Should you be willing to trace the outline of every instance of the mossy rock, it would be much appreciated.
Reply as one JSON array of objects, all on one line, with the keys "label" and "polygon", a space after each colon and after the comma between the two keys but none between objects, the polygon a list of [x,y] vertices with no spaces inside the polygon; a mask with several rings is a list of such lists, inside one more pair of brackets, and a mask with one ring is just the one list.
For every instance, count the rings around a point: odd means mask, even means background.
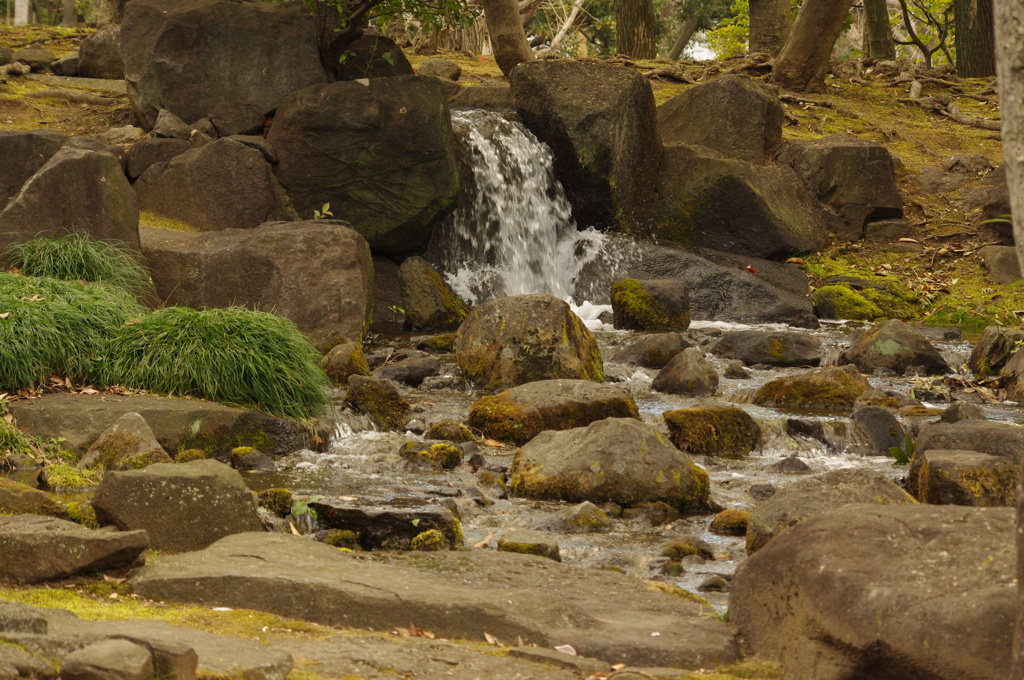
[{"label": "mossy rock", "polygon": [[100,483],[103,470],[94,468],[80,468],[64,463],[45,466],[39,473],[39,482],[44,489],[57,492],[79,491],[96,487]]},{"label": "mossy rock", "polygon": [[734,536],[744,536],[747,530],[747,526],[751,513],[747,511],[734,509],[727,509],[718,513],[713,520],[710,526],[710,531],[719,535]]},{"label": "mossy rock", "polygon": [[[664,593],[706,607],[711,607],[710,603],[705,598],[673,584],[657,581],[647,580],[648,589]],[[748,677],[746,676],[736,676],[739,677]]]},{"label": "mossy rock", "polygon": [[559,550],[559,546],[555,537],[545,533],[530,531],[513,531],[505,534],[498,538],[497,547],[498,552],[509,552],[539,556],[558,562],[562,562]]},{"label": "mossy rock", "polygon": [[329,378],[336,384],[342,385],[346,383],[351,375],[369,376],[370,370],[360,342],[350,341],[346,339],[332,347],[326,354],[321,362],[321,366]]},{"label": "mossy rock", "polygon": [[407,442],[401,448],[399,453],[402,458],[416,466],[425,466],[437,470],[452,470],[461,463],[463,454],[462,449],[449,443]]},{"label": "mossy rock", "polygon": [[668,426],[671,441],[677,448],[688,453],[728,458],[742,458],[759,447],[761,443],[761,431],[756,421],[744,410],[733,407],[716,407],[712,408],[687,408],[665,412],[663,416]]},{"label": "mossy rock", "polygon": [[874,320],[883,316],[882,310],[875,304],[856,291],[846,286],[840,285],[829,285],[817,289],[811,294],[816,316],[823,318],[857,320]]},{"label": "mossy rock", "polygon": [[328,531],[323,540],[324,543],[333,547],[350,550],[359,550],[358,536],[354,531],[333,529]]},{"label": "mossy rock", "polygon": [[437,270],[422,258],[415,256],[404,261],[398,272],[399,283],[405,309],[405,328],[415,330],[453,330],[458,328],[469,312],[469,306],[456,296]]},{"label": "mossy rock", "polygon": [[477,442],[478,438],[468,427],[460,423],[452,421],[442,421],[432,425],[425,436],[429,439],[442,440],[459,443],[472,442]]},{"label": "mossy rock", "polygon": [[710,545],[706,542],[694,536],[681,536],[674,538],[662,545],[660,549],[661,555],[669,558],[674,561],[680,561],[684,558],[690,556],[697,556],[705,560],[714,560],[714,555]]},{"label": "mossy rock", "polygon": [[919,313],[917,297],[907,289],[891,281],[885,280],[868,280],[855,277],[832,277],[839,280],[833,283],[826,279],[826,284],[815,290],[812,294],[815,312],[820,318],[828,318],[872,321],[880,318],[903,319],[915,318]]},{"label": "mossy rock", "polygon": [[0,476],[0,514],[34,514],[62,518],[68,518],[68,510],[48,493]]},{"label": "mossy rock", "polygon": [[290,514],[294,501],[294,497],[291,491],[285,488],[270,488],[257,493],[257,501],[259,506],[264,508],[275,515],[282,518],[286,517]]},{"label": "mossy rock", "polygon": [[614,283],[611,288],[611,301],[613,309],[613,323],[616,328],[640,330],[685,330],[689,327],[690,321],[688,290],[684,281],[675,279],[649,280],[624,279]]},{"label": "mossy rock", "polygon": [[358,412],[368,415],[377,427],[387,430],[397,430],[403,426],[411,411],[409,404],[401,396],[395,387],[386,380],[354,375],[349,377],[346,403]]},{"label": "mossy rock", "polygon": [[452,547],[445,533],[437,529],[429,529],[415,536],[410,543],[410,549],[416,551],[436,551],[447,550]]},{"label": "mossy rock", "polygon": [[847,365],[836,368],[817,369],[793,376],[787,376],[770,381],[758,389],[752,401],[757,405],[798,410],[848,410],[852,409],[858,397],[872,387],[853,365]]},{"label": "mossy rock", "polygon": [[569,509],[565,514],[563,528],[570,532],[588,533],[606,531],[612,529],[613,521],[609,515],[592,503],[588,501]]},{"label": "mossy rock", "polygon": [[90,529],[99,529],[100,527],[95,511],[91,503],[87,500],[76,500],[67,503],[67,519],[75,522]]},{"label": "mossy rock", "polygon": [[449,353],[454,352],[456,333],[451,332],[436,335],[424,338],[418,343],[418,348],[436,352],[442,352]]},{"label": "mossy rock", "polygon": [[195,460],[201,460],[207,457],[205,452],[202,449],[192,448],[181,450],[176,456],[174,460],[177,463],[186,463]]},{"label": "mossy rock", "polygon": [[949,504],[984,507],[999,507],[1014,506],[1016,502],[1019,463],[1011,457],[996,456],[972,451],[930,450],[921,454],[922,459],[917,476],[917,499],[923,503],[938,504]]},{"label": "mossy rock", "polygon": [[229,452],[228,459],[230,466],[238,470],[246,470],[275,471],[276,467],[272,459],[262,452],[253,447],[245,446],[236,447]]}]

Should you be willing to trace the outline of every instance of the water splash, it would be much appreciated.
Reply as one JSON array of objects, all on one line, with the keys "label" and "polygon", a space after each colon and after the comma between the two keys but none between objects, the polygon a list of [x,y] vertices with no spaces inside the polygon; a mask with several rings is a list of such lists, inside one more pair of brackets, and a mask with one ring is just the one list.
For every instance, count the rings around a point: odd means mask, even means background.
[{"label": "water splash", "polygon": [[463,188],[453,215],[437,230],[432,241],[430,259],[439,265],[456,294],[473,304],[504,295],[547,293],[572,302],[576,278],[584,265],[602,253],[605,235],[592,229],[578,231],[565,191],[553,172],[553,153],[520,124],[491,111],[452,112],[452,122],[459,151],[460,175]]}]

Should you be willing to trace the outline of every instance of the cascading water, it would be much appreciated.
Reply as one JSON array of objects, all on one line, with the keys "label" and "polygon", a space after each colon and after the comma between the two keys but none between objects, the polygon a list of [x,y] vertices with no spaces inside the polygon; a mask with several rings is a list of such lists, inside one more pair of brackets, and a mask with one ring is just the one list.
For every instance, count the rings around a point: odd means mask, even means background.
[{"label": "cascading water", "polygon": [[491,111],[452,112],[452,122],[458,146],[462,189],[456,210],[434,235],[429,258],[438,263],[456,294],[474,304],[503,295],[547,293],[571,302],[577,275],[583,266],[600,253],[604,236],[595,230],[578,231],[565,192],[553,172],[553,153],[523,126]]}]

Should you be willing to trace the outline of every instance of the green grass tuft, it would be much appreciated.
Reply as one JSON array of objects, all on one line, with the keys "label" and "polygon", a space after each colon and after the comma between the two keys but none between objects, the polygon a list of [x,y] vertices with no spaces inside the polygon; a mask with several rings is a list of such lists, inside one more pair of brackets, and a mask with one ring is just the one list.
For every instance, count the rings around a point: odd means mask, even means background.
[{"label": "green grass tuft", "polygon": [[142,316],[146,312],[128,291],[112,285],[85,283],[23,276],[0,272],[0,392],[29,388],[52,374],[88,383],[96,380],[98,367],[103,362],[105,347],[117,329],[128,321]]},{"label": "green grass tuft", "polygon": [[152,290],[152,282],[148,270],[136,260],[128,246],[120,241],[98,241],[81,234],[70,234],[60,238],[38,238],[27,242],[12,244],[4,250],[1,258],[27,276],[44,277],[72,281],[101,282],[119,286],[139,296]]},{"label": "green grass tuft", "polygon": [[124,325],[108,347],[108,360],[103,367],[103,383],[158,392],[174,396],[190,396],[255,408],[279,417],[306,418],[322,415],[329,403],[328,379],[319,365],[321,356],[292,322],[278,316],[237,307],[200,310],[183,307],[171,307],[153,312],[137,322]]}]

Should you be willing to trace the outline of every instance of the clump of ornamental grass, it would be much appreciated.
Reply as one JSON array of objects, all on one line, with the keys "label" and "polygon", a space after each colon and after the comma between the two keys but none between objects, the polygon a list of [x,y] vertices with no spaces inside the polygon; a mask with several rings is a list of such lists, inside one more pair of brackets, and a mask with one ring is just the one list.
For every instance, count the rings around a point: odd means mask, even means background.
[{"label": "clump of ornamental grass", "polygon": [[99,365],[105,361],[108,342],[125,322],[141,317],[146,311],[129,291],[117,286],[23,276],[0,272],[0,392],[29,388],[52,375],[83,382],[95,382]]},{"label": "clump of ornamental grass", "polygon": [[102,382],[177,396],[190,396],[259,409],[276,417],[308,418],[322,415],[329,402],[327,377],[319,365],[321,356],[291,321],[274,315],[238,307],[200,310],[184,307],[171,307],[155,311],[137,321],[123,325],[108,346]]},{"label": "clump of ornamental grass", "polygon": [[22,243],[16,243],[9,246],[2,252],[2,259],[28,276],[43,277],[72,281],[101,282],[121,287],[137,295],[142,295],[151,290],[152,282],[148,271],[134,256],[127,244],[119,241],[98,241],[78,233],[56,238],[42,237]]}]

